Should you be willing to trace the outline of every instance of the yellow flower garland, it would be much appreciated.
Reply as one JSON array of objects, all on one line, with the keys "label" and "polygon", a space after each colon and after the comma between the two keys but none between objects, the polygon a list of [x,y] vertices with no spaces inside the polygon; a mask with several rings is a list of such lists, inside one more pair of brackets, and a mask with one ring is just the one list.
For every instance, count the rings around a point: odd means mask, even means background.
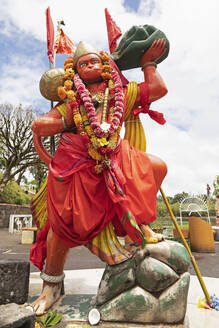
[{"label": "yellow flower garland", "polygon": [[[108,140],[105,138],[97,138],[91,126],[86,112],[83,106],[81,106],[80,109],[77,107],[73,108],[73,119],[78,131],[82,135],[87,134],[90,140],[87,144],[88,152],[91,157],[95,160],[99,161],[103,161],[105,159],[105,155],[99,153],[98,148],[106,146],[113,150],[117,147],[119,138],[118,138],[121,130],[121,126],[119,126],[113,135]],[[64,80],[65,78],[64,86],[58,88],[58,94],[61,100],[67,100],[73,103],[76,99],[75,96],[76,96],[75,92],[72,90],[73,86],[73,80],[75,73],[73,68],[74,64],[73,57],[68,57],[64,63],[64,71],[65,69]],[[109,88],[113,88],[114,84],[112,80],[112,69],[109,63],[109,56],[105,52],[101,52],[101,57],[103,64],[102,77],[104,80],[108,80],[108,84]]]}]

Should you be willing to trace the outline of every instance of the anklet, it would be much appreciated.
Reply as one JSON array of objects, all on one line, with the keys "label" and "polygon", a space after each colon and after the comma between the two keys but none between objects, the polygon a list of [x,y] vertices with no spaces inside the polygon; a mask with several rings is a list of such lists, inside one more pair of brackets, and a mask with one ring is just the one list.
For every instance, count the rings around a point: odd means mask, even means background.
[{"label": "anklet", "polygon": [[52,283],[58,283],[64,280],[65,276],[65,275],[63,272],[62,274],[57,276],[53,275],[48,275],[44,272],[41,272],[40,275],[41,279],[45,281],[45,282]]}]

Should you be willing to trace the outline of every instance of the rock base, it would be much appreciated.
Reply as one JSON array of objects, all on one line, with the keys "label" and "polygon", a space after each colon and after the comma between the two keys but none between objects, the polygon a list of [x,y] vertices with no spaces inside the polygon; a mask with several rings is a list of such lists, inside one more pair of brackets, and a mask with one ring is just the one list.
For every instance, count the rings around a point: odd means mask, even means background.
[{"label": "rock base", "polygon": [[176,242],[164,241],[157,244],[147,244],[144,249],[138,248],[131,259],[123,263],[113,266],[107,265],[101,281],[96,299],[96,306],[100,313],[102,321],[157,324],[161,322],[163,324],[176,324],[184,322],[187,304],[187,298],[190,279],[190,276],[187,270],[190,263],[190,259],[185,247]]},{"label": "rock base", "polygon": [[30,263],[26,261],[20,260],[0,260],[0,275],[1,279],[0,290],[0,304],[14,303],[21,304],[25,303],[27,301],[28,297],[29,285]]},{"label": "rock base", "polygon": [[34,328],[35,324],[35,314],[31,311],[14,303],[9,303],[11,304],[4,305],[0,305],[0,328]]}]

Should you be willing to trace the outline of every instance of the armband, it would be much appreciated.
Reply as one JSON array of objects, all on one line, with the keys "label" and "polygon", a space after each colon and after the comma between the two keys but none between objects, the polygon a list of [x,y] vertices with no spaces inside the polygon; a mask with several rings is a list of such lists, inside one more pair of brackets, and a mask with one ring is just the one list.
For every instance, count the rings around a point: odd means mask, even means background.
[{"label": "armband", "polygon": [[141,70],[142,68],[142,72],[144,68],[148,66],[155,66],[153,67],[157,68],[157,64],[154,62],[147,62],[143,64]]}]

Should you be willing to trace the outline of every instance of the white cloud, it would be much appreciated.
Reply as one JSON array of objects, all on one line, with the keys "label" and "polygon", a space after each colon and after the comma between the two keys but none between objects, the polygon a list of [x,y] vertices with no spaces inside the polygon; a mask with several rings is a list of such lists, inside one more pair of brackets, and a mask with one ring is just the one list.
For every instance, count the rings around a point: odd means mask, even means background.
[{"label": "white cloud", "polygon": [[42,67],[42,62],[36,58],[33,60],[24,56],[16,56],[15,54],[9,63],[4,64],[1,73],[0,95],[1,103],[11,103],[17,105],[21,103],[24,105],[35,105],[40,102],[42,97],[39,91],[39,81],[43,72],[39,69]]},{"label": "white cloud", "polygon": [[[31,37],[44,42],[46,51],[46,36],[45,9],[50,6],[52,18],[55,25],[58,20],[64,20],[66,25],[64,29],[66,33],[76,44],[81,40],[87,41],[99,48],[107,48],[107,36],[105,24],[104,8],[107,7],[114,20],[121,28],[123,33],[133,25],[150,24],[159,28],[165,32],[170,42],[171,47],[169,56],[158,68],[167,85],[169,92],[167,96],[152,105],[152,109],[160,111],[164,113],[168,123],[163,128],[146,117],[144,121],[148,142],[148,150],[164,159],[168,164],[169,172],[164,184],[167,194],[173,194],[183,190],[193,193],[205,193],[206,183],[212,184],[215,175],[219,173],[219,139],[218,128],[219,116],[218,111],[219,99],[218,95],[219,75],[218,55],[219,51],[218,33],[219,27],[218,15],[219,5],[218,1],[190,0],[179,1],[171,0],[142,0],[137,13],[125,9],[122,0],[95,0],[91,1],[61,0],[50,1],[46,0],[1,0],[0,20],[4,22],[1,32],[9,38],[14,33],[23,33],[24,38]],[[1,99],[19,102],[36,102],[40,99],[38,84],[42,71],[47,66],[38,58],[34,58],[34,66],[23,53],[23,57],[18,55],[7,63],[2,63],[2,72],[0,82],[4,87],[0,94]],[[137,69],[124,73],[131,80],[142,81],[143,77],[141,71]],[[14,92],[10,93],[13,87]]]},{"label": "white cloud", "polygon": [[143,121],[146,133],[148,144],[148,152],[155,154],[163,159],[168,164],[168,173],[164,182],[164,186],[167,194],[170,194],[182,191],[189,192],[193,194],[201,193],[205,193],[207,183],[212,184],[214,178],[217,172],[218,164],[219,144],[209,145],[209,138],[201,139],[193,136],[191,132],[178,130],[175,126],[168,124],[161,126],[144,118]]}]

